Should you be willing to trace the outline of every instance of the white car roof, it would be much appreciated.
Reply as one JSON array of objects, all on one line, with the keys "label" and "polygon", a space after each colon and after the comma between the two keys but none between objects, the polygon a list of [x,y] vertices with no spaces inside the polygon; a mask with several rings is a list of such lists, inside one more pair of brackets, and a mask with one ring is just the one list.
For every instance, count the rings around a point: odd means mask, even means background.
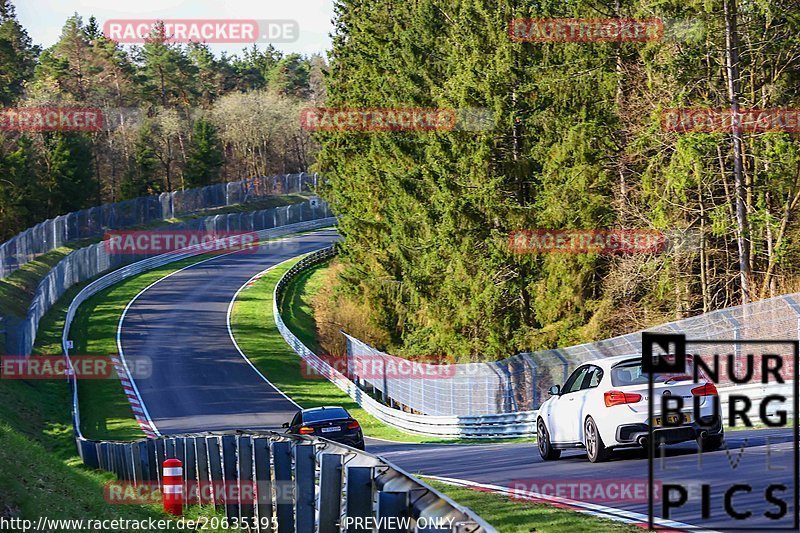
[{"label": "white car roof", "polygon": [[641,354],[634,354],[632,355],[626,355],[609,357],[585,362],[582,364],[592,364],[598,366],[602,368],[610,368],[620,362],[627,361],[641,360]]}]

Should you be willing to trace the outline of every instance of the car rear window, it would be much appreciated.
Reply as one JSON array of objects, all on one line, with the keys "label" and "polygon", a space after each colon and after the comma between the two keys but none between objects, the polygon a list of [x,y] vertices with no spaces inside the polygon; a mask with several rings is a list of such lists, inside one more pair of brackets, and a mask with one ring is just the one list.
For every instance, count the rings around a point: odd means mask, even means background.
[{"label": "car rear window", "polygon": [[[611,381],[613,386],[639,385],[648,383],[648,375],[642,371],[642,365],[641,360],[632,360],[617,364],[611,370]],[[658,373],[653,376],[654,383],[664,382],[671,379],[675,381],[693,380],[693,363],[692,358],[687,356],[686,367],[686,372],[681,374],[669,373]],[[699,377],[702,377],[702,373],[699,373]]]},{"label": "car rear window", "polygon": [[306,423],[337,419],[349,418],[349,415],[345,409],[337,407],[329,408],[304,412],[303,415],[303,421]]}]

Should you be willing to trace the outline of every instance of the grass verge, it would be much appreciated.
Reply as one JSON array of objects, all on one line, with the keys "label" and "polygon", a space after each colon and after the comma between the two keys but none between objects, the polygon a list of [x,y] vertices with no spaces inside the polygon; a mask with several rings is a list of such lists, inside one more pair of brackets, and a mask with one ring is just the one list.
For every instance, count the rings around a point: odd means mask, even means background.
[{"label": "grass verge", "polygon": [[[0,518],[35,520],[44,515],[50,519],[135,520],[159,520],[168,518],[158,505],[112,505],[105,501],[103,494],[104,485],[115,478],[112,474],[88,469],[82,465],[75,446],[71,421],[71,398],[66,381],[36,381],[0,380],[0,465]],[[69,304],[82,286],[77,286],[68,291],[42,320],[34,352],[43,355],[57,355],[61,353],[61,335],[65,314]],[[192,507],[188,513],[188,517],[210,516],[214,513],[213,508]],[[130,531],[128,527],[109,527],[106,531]],[[65,526],[57,530],[68,531],[77,530],[78,526]]]},{"label": "grass verge", "polygon": [[[199,256],[166,265],[130,278],[94,295],[80,306],[70,330],[70,338],[75,343],[71,354],[102,356],[117,354],[116,334],[120,317],[127,304],[144,288],[174,271],[203,260],[209,256]],[[132,440],[144,437],[118,379],[79,381],[78,392],[82,431],[87,438],[102,440]]]},{"label": "grass verge", "polygon": [[[242,290],[234,307],[231,319],[233,332],[241,349],[259,370],[278,388],[304,408],[308,408],[326,405],[340,405],[346,408],[361,424],[366,436],[375,438],[414,443],[484,444],[494,442],[523,442],[531,439],[485,439],[480,441],[465,439],[437,439],[432,437],[409,434],[387,425],[371,416],[346,394],[326,379],[306,377],[301,370],[300,359],[286,343],[275,326],[272,308],[274,286],[280,278],[297,260],[293,260],[273,268],[249,287]],[[287,325],[304,344],[313,350],[318,349],[315,337],[315,324],[309,303],[310,297],[322,282],[322,265],[301,273],[287,285],[282,304],[281,315]]]},{"label": "grass verge", "polygon": [[475,510],[485,520],[502,532],[544,532],[561,533],[567,531],[571,533],[590,532],[610,532],[631,533],[643,531],[638,527],[596,517],[570,510],[557,508],[548,504],[514,500],[505,495],[471,489],[447,484],[425,478],[426,483],[463,505]]}]

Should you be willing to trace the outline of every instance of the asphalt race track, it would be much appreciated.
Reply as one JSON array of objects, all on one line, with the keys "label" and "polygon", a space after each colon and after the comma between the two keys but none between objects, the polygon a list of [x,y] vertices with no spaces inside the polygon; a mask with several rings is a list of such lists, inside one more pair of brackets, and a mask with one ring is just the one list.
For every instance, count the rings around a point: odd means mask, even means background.
[{"label": "asphalt race track", "polygon": [[[507,444],[466,446],[390,444],[372,441],[367,446],[369,451],[383,456],[407,471],[534,491],[631,511],[646,517],[648,512],[646,488],[648,477],[648,460],[645,450],[622,450],[607,463],[591,464],[582,451],[564,452],[560,460],[549,462],[542,461],[535,444]],[[669,514],[671,520],[723,531],[735,527],[743,527],[724,513],[723,493],[732,483],[749,483],[754,487],[751,494],[736,494],[732,501],[737,510],[753,512],[754,516],[741,523],[755,531],[765,531],[767,527],[791,527],[793,488],[793,439],[791,429],[741,430],[728,433],[726,437],[728,452],[724,449],[699,455],[694,442],[670,446],[664,450],[665,458],[654,461],[654,479],[662,484],[677,483],[689,487],[687,504]],[[788,489],[780,495],[788,502],[787,517],[775,523],[759,515],[776,508],[764,500],[764,487],[771,483],[784,483]],[[712,485],[711,514],[709,520],[700,520],[700,482]],[[581,486],[597,491],[587,498],[576,497]],[[658,500],[654,514],[663,518]],[[612,486],[622,497],[613,498]],[[630,493],[623,496],[622,487],[630,488]]]},{"label": "asphalt race track", "polygon": [[[279,429],[298,408],[265,380],[243,358],[231,340],[227,328],[227,310],[235,294],[254,275],[292,257],[324,247],[338,238],[332,229],[263,245],[254,253],[243,252],[217,257],[176,273],[144,290],[130,305],[120,326],[119,339],[126,361],[133,362],[140,357],[151,357],[153,372],[148,378],[135,380],[140,396],[160,434],[168,434],[230,429]],[[671,446],[654,465],[655,479],[663,484],[680,483],[689,487],[687,503],[671,513],[669,519],[722,531],[741,526],[753,530],[791,526],[795,505],[793,431],[784,429],[728,431],[725,450],[698,455],[695,443]],[[606,463],[592,465],[581,451],[564,452],[560,461],[542,462],[534,444],[446,445],[415,445],[368,440],[368,451],[382,455],[407,471],[511,487],[524,486],[541,492],[547,483],[580,482],[580,486],[606,487],[611,484],[641,487],[639,491],[610,499],[609,494],[556,493],[554,488],[546,493],[637,513],[638,518],[647,516],[647,497],[641,491],[648,481],[648,459],[640,449],[622,452]],[[754,487],[751,493],[738,492],[732,500],[736,510],[753,512],[753,516],[742,522],[733,521],[724,511],[723,493],[732,483],[749,483]],[[778,508],[764,499],[764,488],[771,483],[783,483],[787,490],[774,493],[787,503],[787,516],[774,522],[763,515]],[[711,485],[710,518],[700,519],[700,483]],[[655,514],[663,517],[658,501]]]},{"label": "asphalt race track", "polygon": [[327,246],[338,238],[334,231],[328,230],[263,244],[255,252],[245,251],[220,256],[173,274],[140,293],[127,310],[121,324],[118,340],[129,366],[137,367],[137,358],[149,357],[152,363],[151,376],[145,379],[136,378],[135,383],[152,421],[161,434],[171,434],[230,429],[279,429],[282,423],[290,420],[298,408],[261,377],[241,355],[230,338],[227,327],[227,310],[234,295],[253,275],[293,257]]}]

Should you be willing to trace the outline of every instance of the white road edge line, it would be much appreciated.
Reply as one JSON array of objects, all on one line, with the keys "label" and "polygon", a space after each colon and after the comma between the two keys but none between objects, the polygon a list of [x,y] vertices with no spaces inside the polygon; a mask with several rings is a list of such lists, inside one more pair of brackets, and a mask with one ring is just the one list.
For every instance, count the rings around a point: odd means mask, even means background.
[{"label": "white road edge line", "polygon": [[[575,511],[619,522],[638,525],[648,524],[648,516],[643,514],[607,506],[537,493],[490,484],[485,484],[463,479],[420,474],[421,477],[427,478],[447,484],[492,492],[509,496],[534,500],[543,500],[574,508]],[[685,531],[694,531],[708,533],[719,533],[714,530],[704,529],[694,525],[658,518],[653,521],[658,527],[673,528]]]},{"label": "white road edge line", "polygon": [[290,402],[298,408],[302,410],[301,406],[272,383],[263,375],[249,359],[242,350],[235,339],[232,329],[231,320],[233,308],[239,295],[250,283],[259,278],[271,270],[291,261],[304,257],[313,251],[302,255],[290,258],[269,267],[253,276],[243,284],[239,288],[233,296],[228,305],[226,316],[226,326],[230,339],[238,352],[242,357],[261,379]]},{"label": "white road edge line", "polygon": [[[130,300],[123,311],[118,324],[116,338],[119,357],[125,369],[127,376],[131,383],[136,396],[153,431],[157,436],[161,436],[161,434],[151,417],[134,379],[127,364],[122,346],[121,337],[123,323],[129,309],[138,298],[148,290],[162,281],[178,273],[201,264],[224,257],[245,251],[246,250],[235,250],[199,261],[174,271],[160,278],[143,289]],[[298,234],[277,239],[259,242],[259,246],[283,241],[292,239],[310,232],[304,232]],[[328,228],[321,228],[315,231],[322,231]],[[274,265],[272,268],[279,265]]]},{"label": "white road edge line", "polygon": [[[285,263],[304,257],[315,252],[312,251],[307,253],[291,258],[270,267],[254,275],[237,290],[229,304],[226,321],[229,335],[238,352],[263,380],[293,404],[299,409],[303,409],[301,406],[272,383],[257,369],[241,349],[236,340],[232,331],[231,320],[232,310],[239,295],[243,289],[247,288],[255,280],[259,278],[271,270],[280,266]],[[405,441],[398,441],[368,436],[364,435],[366,439],[379,441],[396,444],[411,444],[419,446],[426,445],[439,445],[436,443],[417,443]],[[488,444],[484,446],[498,445],[496,444]],[[453,443],[449,445],[461,445]]]}]

